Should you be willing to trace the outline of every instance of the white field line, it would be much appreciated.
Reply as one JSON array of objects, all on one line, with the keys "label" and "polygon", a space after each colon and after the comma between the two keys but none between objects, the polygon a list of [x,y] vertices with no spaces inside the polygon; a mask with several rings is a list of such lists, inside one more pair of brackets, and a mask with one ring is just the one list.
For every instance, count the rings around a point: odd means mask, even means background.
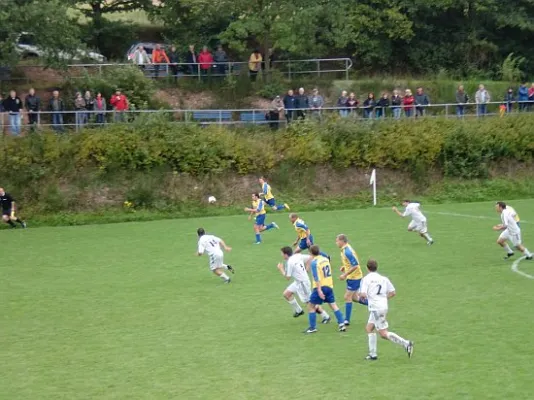
[{"label": "white field line", "polygon": [[529,279],[533,279],[534,281],[534,276],[526,273],[522,271],[518,268],[521,261],[527,258],[524,256],[516,260],[512,263],[511,270],[514,272],[519,274],[520,275]]},{"label": "white field line", "polygon": [[[479,219],[496,220],[498,221],[500,219],[498,215],[494,218],[495,217],[484,216],[480,216],[465,214],[456,213],[442,212],[427,211],[423,211],[423,213],[434,214],[448,216],[461,217],[466,218]],[[522,220],[520,222],[521,224],[525,223],[529,223],[528,221]]]}]

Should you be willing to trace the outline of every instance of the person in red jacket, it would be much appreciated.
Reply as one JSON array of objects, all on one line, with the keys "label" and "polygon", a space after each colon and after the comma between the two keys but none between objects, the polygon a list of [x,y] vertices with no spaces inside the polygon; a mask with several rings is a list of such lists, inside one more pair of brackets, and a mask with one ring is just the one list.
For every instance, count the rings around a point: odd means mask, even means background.
[{"label": "person in red jacket", "polygon": [[406,117],[410,117],[413,116],[414,107],[415,99],[410,89],[406,89],[405,94],[403,98],[403,106],[405,113]]},{"label": "person in red jacket", "polygon": [[214,62],[213,56],[209,51],[207,46],[204,46],[198,57],[198,63],[200,64],[200,68],[203,75],[207,75],[210,70],[211,69]]},{"label": "person in red jacket", "polygon": [[125,112],[128,110],[129,104],[127,97],[123,94],[122,94],[120,89],[117,89],[114,95],[113,94],[110,100],[110,103],[113,108],[115,112],[115,121],[124,121]]}]

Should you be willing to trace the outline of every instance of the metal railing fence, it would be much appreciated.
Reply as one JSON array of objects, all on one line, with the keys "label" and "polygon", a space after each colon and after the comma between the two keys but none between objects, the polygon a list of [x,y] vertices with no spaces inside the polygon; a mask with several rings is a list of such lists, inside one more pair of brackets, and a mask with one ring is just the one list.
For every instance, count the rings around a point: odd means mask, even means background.
[{"label": "metal railing fence", "polygon": [[230,125],[269,124],[276,127],[296,121],[310,119],[319,121],[334,118],[344,118],[355,121],[404,120],[415,120],[423,118],[475,118],[520,115],[525,112],[534,112],[534,102],[514,102],[509,103],[493,102],[484,104],[454,104],[456,103],[406,106],[372,107],[330,107],[282,110],[264,109],[230,109],[208,110],[204,109],[138,110],[128,110],[124,111],[110,110],[48,111],[12,113],[0,113],[0,130],[11,134],[22,128],[52,128],[59,132],[68,129],[78,131],[88,127],[99,127],[112,123],[129,123],[140,122],[148,117],[156,115],[174,123],[207,125],[211,124]]}]

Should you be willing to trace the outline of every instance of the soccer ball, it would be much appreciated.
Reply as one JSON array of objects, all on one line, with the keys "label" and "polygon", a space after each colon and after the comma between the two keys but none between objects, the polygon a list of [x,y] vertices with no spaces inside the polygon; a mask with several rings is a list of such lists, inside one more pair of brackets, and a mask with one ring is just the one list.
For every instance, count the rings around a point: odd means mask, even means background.
[{"label": "soccer ball", "polygon": [[213,196],[209,196],[208,198],[208,202],[212,204],[216,202],[216,198]]}]

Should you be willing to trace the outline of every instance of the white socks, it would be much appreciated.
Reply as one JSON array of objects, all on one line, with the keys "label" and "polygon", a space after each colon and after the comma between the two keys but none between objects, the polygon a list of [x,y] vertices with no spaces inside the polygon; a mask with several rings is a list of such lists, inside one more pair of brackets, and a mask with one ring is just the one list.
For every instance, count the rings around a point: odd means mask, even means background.
[{"label": "white socks", "polygon": [[427,241],[432,241],[432,240],[431,236],[427,233],[424,233],[423,235]]},{"label": "white socks", "polygon": [[288,302],[296,313],[299,313],[303,311],[301,307],[298,303],[295,298],[290,299],[292,300],[287,300]]},{"label": "white socks", "polygon": [[228,265],[224,264],[222,264],[222,268],[226,270],[228,270]]},{"label": "white socks", "polygon": [[323,319],[327,319],[330,318],[329,314],[323,309],[322,313],[320,314]]},{"label": "white socks", "polygon": [[228,281],[230,278],[224,273],[223,272],[220,276],[221,279],[225,281]]},{"label": "white socks", "polygon": [[369,355],[373,357],[376,357],[377,355],[377,337],[376,333],[373,332],[368,334],[369,351]]},{"label": "white socks", "polygon": [[388,340],[389,340],[394,343],[400,345],[404,347],[407,347],[409,343],[410,342],[405,339],[392,332],[388,332],[387,336]]},{"label": "white socks", "polygon": [[504,250],[508,253],[506,254],[509,254],[513,253],[513,251],[507,243],[505,243],[505,245],[503,246]]},{"label": "white socks", "polygon": [[524,250],[523,254],[528,257],[531,257],[532,255],[529,250],[525,247]]}]

